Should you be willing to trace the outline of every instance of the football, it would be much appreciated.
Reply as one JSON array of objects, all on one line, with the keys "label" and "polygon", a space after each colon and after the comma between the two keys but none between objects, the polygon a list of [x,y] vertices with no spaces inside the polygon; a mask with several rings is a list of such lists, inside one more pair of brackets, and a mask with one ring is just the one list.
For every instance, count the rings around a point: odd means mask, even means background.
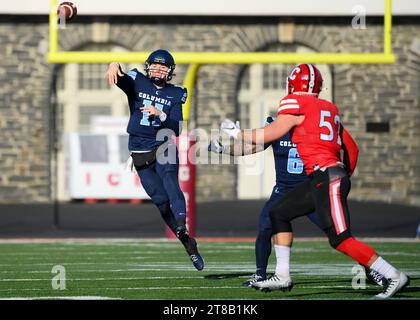
[{"label": "football", "polygon": [[64,17],[66,21],[69,21],[73,19],[77,14],[77,7],[71,2],[63,2],[58,6],[57,13],[59,16],[59,18]]}]

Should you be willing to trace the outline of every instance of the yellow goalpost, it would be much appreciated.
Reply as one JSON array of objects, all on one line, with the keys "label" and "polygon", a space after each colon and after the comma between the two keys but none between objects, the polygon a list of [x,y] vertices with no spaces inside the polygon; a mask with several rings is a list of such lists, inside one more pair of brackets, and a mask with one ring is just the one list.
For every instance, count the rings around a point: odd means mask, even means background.
[{"label": "yellow goalpost", "polygon": [[[197,73],[201,64],[252,64],[256,63],[263,64],[291,64],[303,62],[317,64],[393,64],[395,61],[395,56],[392,52],[391,36],[392,28],[392,0],[385,0],[384,27],[384,48],[383,52],[368,53],[290,53],[268,52],[171,52],[173,55],[177,64],[190,64],[187,74],[184,80],[184,85],[192,95]],[[123,62],[127,63],[132,62],[139,62],[143,63],[151,52],[99,52],[77,51],[58,51],[58,29],[57,0],[50,0],[49,31],[50,35],[49,44],[48,62],[53,63],[109,63],[113,61]],[[190,98],[184,106],[184,116],[185,120],[189,120],[190,110]]]}]

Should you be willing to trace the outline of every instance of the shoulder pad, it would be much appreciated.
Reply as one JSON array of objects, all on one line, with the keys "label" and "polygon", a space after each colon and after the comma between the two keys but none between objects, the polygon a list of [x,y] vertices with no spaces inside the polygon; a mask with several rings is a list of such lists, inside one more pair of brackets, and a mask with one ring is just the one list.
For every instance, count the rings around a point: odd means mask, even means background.
[{"label": "shoulder pad", "polygon": [[188,96],[187,91],[187,89],[182,86],[175,85],[177,86],[174,86],[180,89],[181,89],[180,98],[181,102],[184,103],[186,102]]},{"label": "shoulder pad", "polygon": [[134,80],[136,80],[136,78],[139,73],[140,72],[136,69],[133,69],[127,72],[128,77],[129,76]]}]

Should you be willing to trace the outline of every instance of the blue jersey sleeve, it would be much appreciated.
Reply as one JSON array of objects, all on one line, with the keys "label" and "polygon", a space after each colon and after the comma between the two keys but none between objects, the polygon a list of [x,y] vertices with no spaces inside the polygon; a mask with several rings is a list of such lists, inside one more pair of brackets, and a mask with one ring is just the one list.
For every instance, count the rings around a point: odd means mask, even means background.
[{"label": "blue jersey sleeve", "polygon": [[[137,78],[138,70],[136,69],[132,69],[127,73],[123,73],[123,77],[118,77],[118,81],[116,85],[122,90],[129,96],[133,94],[134,94],[135,82],[136,76]],[[120,66],[120,70],[122,71],[121,68]]]},{"label": "blue jersey sleeve", "polygon": [[187,91],[185,88],[181,88],[180,93],[179,102],[173,105],[172,106],[169,111],[166,121],[162,123],[164,127],[170,129],[174,131],[176,136],[178,136],[181,132],[182,128],[183,114],[182,105],[186,102],[187,96]]}]

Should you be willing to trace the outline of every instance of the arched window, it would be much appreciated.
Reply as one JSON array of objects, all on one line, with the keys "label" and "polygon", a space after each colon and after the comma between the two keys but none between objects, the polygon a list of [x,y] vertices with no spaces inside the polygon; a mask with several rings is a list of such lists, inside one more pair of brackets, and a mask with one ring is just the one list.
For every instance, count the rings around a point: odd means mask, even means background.
[{"label": "arched window", "polygon": [[[115,87],[110,88],[107,80],[105,74],[108,64],[72,64],[65,65],[58,75],[57,84],[57,94],[58,104],[63,108],[58,111],[63,113],[62,116],[63,122],[60,126],[63,133],[69,132],[90,133],[94,130],[93,123],[94,117],[102,116],[123,117],[128,116],[127,100],[120,90]],[[126,51],[124,48],[111,45],[86,45],[80,50],[97,51]],[[123,65],[123,67],[126,71],[130,66]]]},{"label": "arched window", "polygon": [[[120,144],[120,162],[124,162],[127,152],[127,137],[125,133],[128,120],[129,110],[125,94],[116,86],[110,87],[105,76],[108,64],[76,64],[72,63],[62,66],[57,75],[57,116],[56,120],[58,147],[57,162],[58,196],[60,200],[69,200],[66,190],[66,161],[62,143],[66,134],[71,133],[87,134],[100,133],[113,133],[121,135]],[[126,51],[124,48],[110,44],[84,46],[78,50],[99,51]],[[122,65],[125,71],[135,67],[141,70],[141,65]]]}]

